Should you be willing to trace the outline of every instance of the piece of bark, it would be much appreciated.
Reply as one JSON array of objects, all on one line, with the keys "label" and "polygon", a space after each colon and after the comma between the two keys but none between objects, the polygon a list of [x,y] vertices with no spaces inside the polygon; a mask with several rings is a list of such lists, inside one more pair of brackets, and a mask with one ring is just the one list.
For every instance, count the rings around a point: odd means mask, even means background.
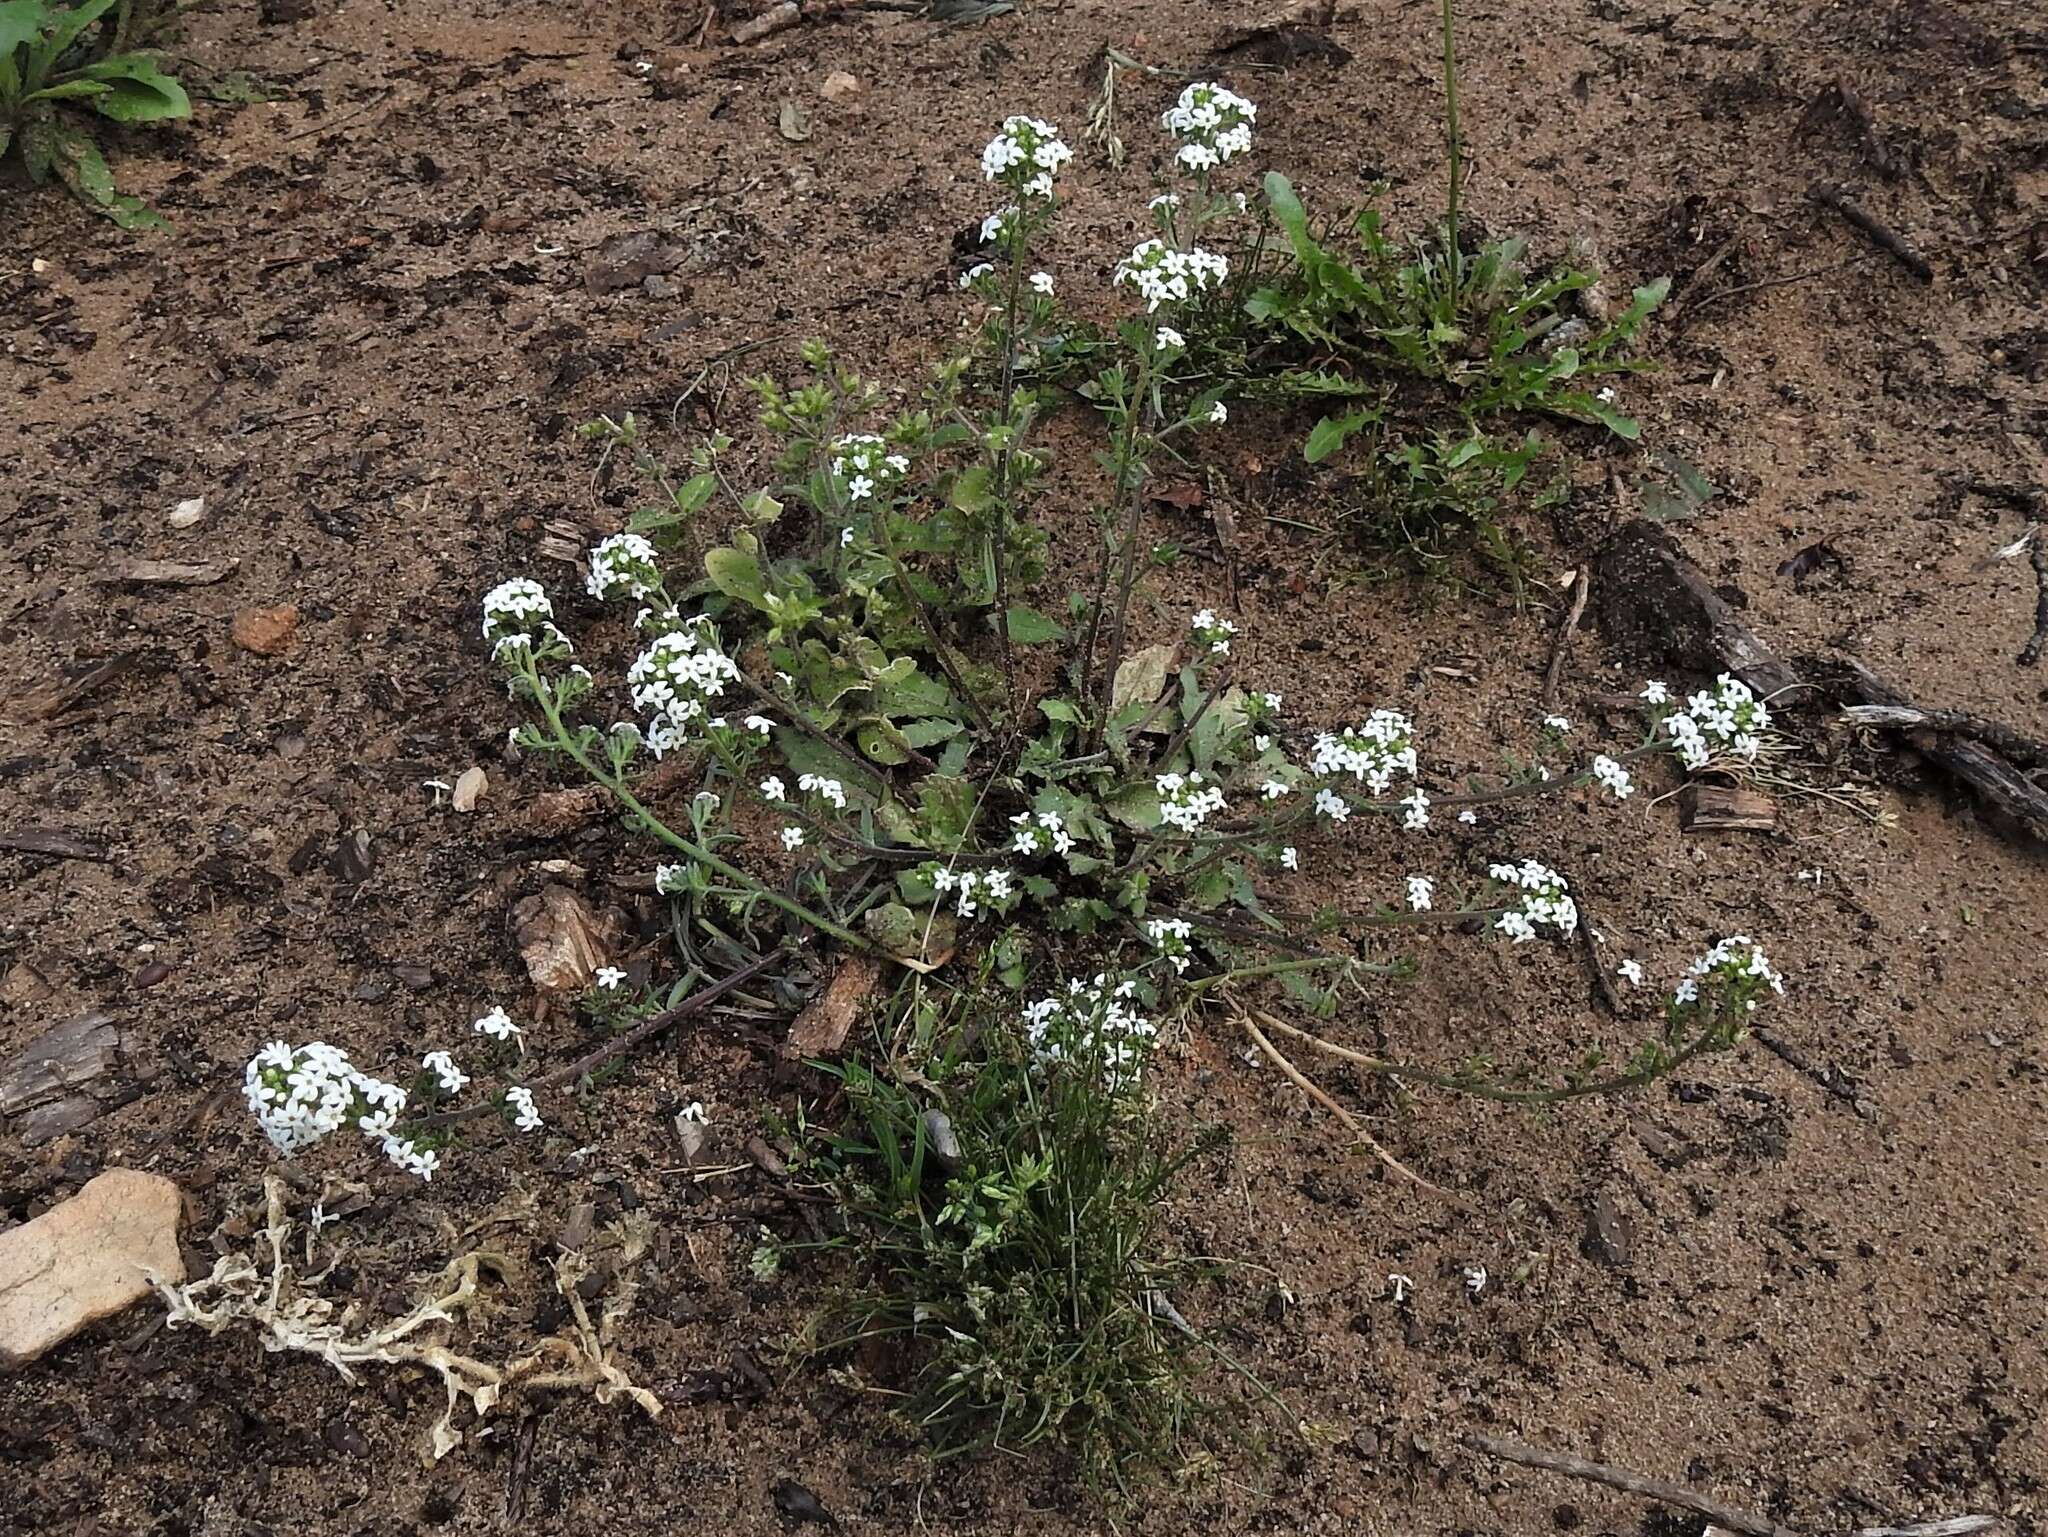
[{"label": "piece of bark", "polygon": [[76,1095],[53,1103],[40,1105],[23,1113],[14,1125],[25,1147],[37,1147],[82,1129],[99,1119],[109,1107],[86,1095]]},{"label": "piece of bark", "polygon": [[[2038,841],[2048,842],[2048,794],[1992,748],[1979,741],[1951,734],[1908,730],[1907,739],[1930,763],[1965,784],[2000,830],[2022,833]],[[1914,709],[1912,702],[1860,663],[1848,658],[1839,663],[1833,693],[1858,704]]]},{"label": "piece of bark", "polygon": [[2037,768],[2048,764],[2048,746],[1994,721],[1962,710],[1924,708],[1901,705],[1864,704],[1845,706],[1841,716],[1852,725],[1911,731],[1927,731],[1966,737],[1983,743],[2022,768]]},{"label": "piece of bark", "polygon": [[183,1281],[185,1272],[177,1235],[182,1199],[178,1186],[164,1177],[129,1169],[112,1169],[90,1180],[77,1195],[29,1222],[0,1234],[0,1370],[20,1367],[94,1322],[118,1312],[151,1292],[148,1272],[173,1285]]},{"label": "piece of bark", "polygon": [[56,829],[27,827],[0,832],[0,850],[47,855],[62,858],[103,861],[109,858],[108,849]]},{"label": "piece of bark", "polygon": [[0,1064],[0,1114],[13,1115],[34,1108],[93,1082],[115,1065],[119,1039],[111,1015],[95,1011],[80,1014],[51,1027],[19,1053]]},{"label": "piece of bark", "polygon": [[1800,686],[1800,675],[1747,627],[1673,539],[1655,524],[1639,519],[1626,524],[1606,544],[1599,559],[1600,615],[1609,637],[1623,648],[1704,673],[1731,672],[1768,700]]},{"label": "piece of bark", "polygon": [[579,992],[590,986],[597,970],[607,964],[610,951],[618,938],[616,922],[609,913],[601,917],[576,893],[563,885],[550,885],[521,901],[514,911],[515,933],[532,982],[544,992]]},{"label": "piece of bark", "polygon": [[879,978],[879,964],[865,955],[850,953],[842,957],[830,982],[795,1018],[787,1038],[787,1054],[799,1058],[832,1056],[841,1050],[852,1025]]},{"label": "piece of bark", "polygon": [[22,708],[25,718],[32,720],[49,719],[79,704],[100,688],[133,669],[139,658],[139,653],[125,653],[101,663],[74,678],[46,685],[23,696]]},{"label": "piece of bark", "polygon": [[1745,789],[1690,782],[1681,791],[1679,799],[1681,830],[1688,832],[1715,831],[1772,831],[1776,822],[1776,803],[1767,796]]}]

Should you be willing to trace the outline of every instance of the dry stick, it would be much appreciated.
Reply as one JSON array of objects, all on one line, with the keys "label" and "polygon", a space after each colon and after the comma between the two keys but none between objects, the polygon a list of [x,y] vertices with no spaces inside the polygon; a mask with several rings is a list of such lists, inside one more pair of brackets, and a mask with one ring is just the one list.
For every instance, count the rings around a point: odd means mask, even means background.
[{"label": "dry stick", "polygon": [[1255,1043],[1297,1088],[1333,1114],[1359,1143],[1363,1144],[1384,1166],[1426,1190],[1463,1205],[1461,1197],[1434,1184],[1410,1170],[1385,1149],[1354,1117],[1326,1093],[1301,1073],[1258,1028],[1246,1014],[1240,1014],[1239,1023]]},{"label": "dry stick", "polygon": [[1844,719],[1857,726],[1936,731],[1972,738],[1996,750],[2021,767],[2036,767],[2048,762],[2048,746],[1997,722],[1962,710],[1895,705],[1873,704],[1847,706],[1841,712]]},{"label": "dry stick", "polygon": [[[622,1035],[615,1036],[570,1063],[547,1074],[527,1085],[534,1091],[569,1084],[756,977],[786,953],[779,948],[708,985],[669,1008],[648,1017]],[[486,1100],[462,1109],[435,1113],[396,1127],[399,1133],[415,1133],[465,1122],[497,1110],[497,1102]]]},{"label": "dry stick", "polygon": [[1545,714],[1555,714],[1561,684],[1563,665],[1569,650],[1571,638],[1585,610],[1590,588],[1591,576],[1590,569],[1579,572],[1574,598],[1568,613],[1555,635],[1547,664],[1541,699]]},{"label": "dry stick", "polygon": [[[1579,1478],[1699,1513],[1718,1527],[1756,1537],[1797,1537],[1796,1533],[1761,1516],[1728,1507],[1685,1486],[1642,1476],[1609,1464],[1598,1463],[1474,1431],[1463,1438],[1467,1446],[1509,1462]],[[1980,1537],[1999,1528],[1998,1516],[1972,1514],[1903,1525],[1858,1529],[1850,1537]]]},{"label": "dry stick", "polygon": [[2018,666],[2031,667],[2037,664],[2048,642],[2048,535],[2037,532],[2030,549],[2030,561],[2037,580],[2037,592],[2034,629],[2031,637],[2015,658]]},{"label": "dry stick", "polygon": [[1808,189],[1807,195],[1811,201],[1834,210],[1859,231],[1898,261],[1923,283],[1932,283],[1934,274],[1928,259],[1896,232],[1848,197],[1842,189],[1825,183],[1816,183]]},{"label": "dry stick", "polygon": [[1683,313],[1686,318],[1710,305],[1741,294],[1801,283],[1863,265],[1869,258],[1861,256],[1796,273],[1782,275],[1738,285],[1717,291],[1692,302]]},{"label": "dry stick", "polygon": [[1511,1440],[1474,1432],[1463,1437],[1469,1447],[1509,1462],[1564,1474],[1698,1513],[1718,1525],[1754,1537],[1795,1537],[1794,1533],[1764,1517],[1730,1507],[1681,1485],[1639,1475],[1621,1468],[1531,1446]]}]

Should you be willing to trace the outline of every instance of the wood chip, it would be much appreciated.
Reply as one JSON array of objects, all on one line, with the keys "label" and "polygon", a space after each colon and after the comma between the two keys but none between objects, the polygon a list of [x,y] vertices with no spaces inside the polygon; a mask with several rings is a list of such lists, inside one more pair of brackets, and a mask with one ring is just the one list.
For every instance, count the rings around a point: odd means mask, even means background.
[{"label": "wood chip", "polygon": [[875,961],[862,954],[845,954],[827,987],[796,1016],[786,1040],[787,1054],[799,1058],[828,1057],[839,1053],[863,1004],[874,990],[881,970]]},{"label": "wood chip", "polygon": [[519,902],[514,914],[515,933],[532,982],[542,991],[556,993],[581,992],[591,985],[596,971],[607,964],[610,949],[618,940],[616,920],[608,914],[601,918],[576,892],[563,885],[551,885]]},{"label": "wood chip", "polygon": [[1743,789],[1691,783],[1682,790],[1679,799],[1681,828],[1688,832],[1735,830],[1744,831],[1772,831],[1776,823],[1776,803],[1767,796]]},{"label": "wood chip", "polygon": [[112,1169],[94,1178],[75,1196],[33,1220],[0,1235],[0,1369],[19,1368],[96,1321],[117,1312],[151,1293],[147,1271],[170,1283],[182,1282],[186,1273],[176,1234],[183,1201],[178,1186],[164,1177],[128,1169]]},{"label": "wood chip", "polygon": [[145,559],[120,560],[106,569],[97,579],[102,585],[148,585],[203,586],[221,581],[239,569],[239,559],[228,559],[198,563]]},{"label": "wood chip", "polygon": [[261,656],[274,656],[289,648],[294,639],[300,616],[296,605],[284,604],[273,606],[252,606],[241,609],[234,615],[231,626],[231,638],[239,649]]},{"label": "wood chip", "polygon": [[457,813],[468,814],[474,811],[479,800],[488,789],[488,778],[483,767],[473,765],[465,770],[456,780],[451,795],[451,806]]},{"label": "wood chip", "polygon": [[793,0],[785,0],[759,15],[734,25],[731,31],[732,43],[742,46],[750,45],[796,25],[801,19],[800,6]]}]

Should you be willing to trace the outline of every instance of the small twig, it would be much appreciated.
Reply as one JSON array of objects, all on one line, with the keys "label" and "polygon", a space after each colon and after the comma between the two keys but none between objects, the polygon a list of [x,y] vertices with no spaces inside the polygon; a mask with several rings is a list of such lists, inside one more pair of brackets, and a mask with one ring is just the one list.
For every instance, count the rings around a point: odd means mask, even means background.
[{"label": "small twig", "polygon": [[1589,966],[1597,995],[1610,1014],[1620,1016],[1623,1012],[1622,1002],[1599,950],[1599,942],[1594,935],[1596,924],[1582,897],[1577,895],[1576,903],[1579,913],[1578,931]]},{"label": "small twig", "polygon": [[1574,597],[1568,612],[1554,637],[1546,669],[1541,698],[1542,707],[1546,714],[1555,714],[1561,683],[1563,666],[1570,648],[1571,638],[1578,625],[1587,604],[1592,574],[1588,567],[1577,574]]},{"label": "small twig", "polygon": [[1463,1438],[1469,1447],[1509,1462],[1564,1474],[1698,1513],[1720,1526],[1754,1537],[1796,1537],[1791,1531],[1762,1516],[1736,1509],[1679,1484],[1645,1477],[1609,1464],[1597,1463],[1502,1438],[1474,1432]]},{"label": "small twig", "polygon": [[507,1527],[518,1527],[522,1521],[533,1452],[540,1415],[536,1412],[523,1417],[516,1434],[513,1455],[508,1481],[504,1521]]},{"label": "small twig", "polygon": [[1708,306],[1742,294],[1796,284],[1862,265],[1867,261],[1867,257],[1859,256],[1848,260],[1796,273],[1783,275],[1742,284],[1719,290],[1692,302],[1684,312],[1687,317]]},{"label": "small twig", "polygon": [[2037,582],[2037,595],[2033,633],[2016,657],[2017,666],[2031,667],[2037,664],[2048,642],[2048,539],[2037,533],[2031,544],[2029,557]]},{"label": "small twig", "polygon": [[336,117],[323,116],[320,120],[286,136],[282,142],[290,143],[346,125],[366,115],[391,97],[395,92],[394,88],[386,87],[355,109]]},{"label": "small twig", "polygon": [[[610,1039],[566,1065],[529,1082],[528,1087],[537,1091],[573,1082],[704,1007],[726,993],[745,984],[785,955],[779,948],[696,991],[670,1008],[657,1012],[624,1033]],[[461,1109],[434,1113],[403,1124],[395,1129],[402,1135],[459,1124],[497,1111],[496,1100],[484,1100]]]},{"label": "small twig", "polygon": [[1246,1014],[1240,1013],[1239,1023],[1253,1041],[1296,1087],[1335,1116],[1358,1142],[1367,1148],[1387,1168],[1426,1190],[1454,1201],[1462,1199],[1414,1173],[1391,1154],[1369,1133],[1357,1119],[1299,1071],[1259,1029]]},{"label": "small twig", "polygon": [[1751,1030],[1752,1037],[1792,1068],[1808,1078],[1832,1097],[1840,1099],[1864,1119],[1874,1119],[1874,1111],[1838,1079],[1838,1074],[1816,1068],[1798,1051],[1761,1028]]},{"label": "small twig", "polygon": [[1841,188],[1817,182],[1807,190],[1809,199],[1823,207],[1831,208],[1874,243],[1893,257],[1923,283],[1932,283],[1934,274],[1932,267],[1926,258],[1903,237],[1848,197]]}]

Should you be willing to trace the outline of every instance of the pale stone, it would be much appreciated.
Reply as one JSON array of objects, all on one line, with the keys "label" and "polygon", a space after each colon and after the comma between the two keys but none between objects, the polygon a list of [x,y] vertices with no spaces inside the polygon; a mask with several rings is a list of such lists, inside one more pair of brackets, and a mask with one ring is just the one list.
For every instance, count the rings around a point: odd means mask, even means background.
[{"label": "pale stone", "polygon": [[122,1310],[151,1292],[147,1271],[174,1285],[184,1280],[184,1266],[176,1236],[182,1201],[177,1185],[165,1177],[129,1169],[111,1169],[88,1182],[78,1194],[36,1219],[0,1234],[0,1370],[22,1366],[89,1325]]}]

